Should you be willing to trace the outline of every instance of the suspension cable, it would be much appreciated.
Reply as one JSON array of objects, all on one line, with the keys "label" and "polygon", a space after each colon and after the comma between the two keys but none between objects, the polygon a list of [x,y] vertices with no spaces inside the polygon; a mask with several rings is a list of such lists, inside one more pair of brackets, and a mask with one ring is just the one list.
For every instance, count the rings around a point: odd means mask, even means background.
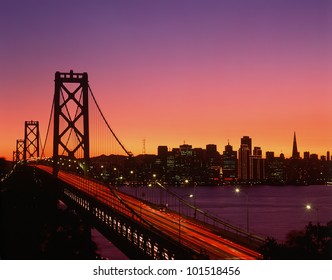
[{"label": "suspension cable", "polygon": [[45,151],[47,140],[50,128],[52,118],[54,107],[54,98],[53,96],[52,108],[51,106],[51,111],[49,119],[47,131],[45,140],[44,145],[42,148],[42,152],[41,157],[43,157],[44,156],[45,158]]},{"label": "suspension cable", "polygon": [[118,143],[129,157],[131,157],[134,155],[131,152],[127,151],[127,150],[124,146],[120,141],[111,128],[106,119],[99,106],[91,89],[90,86],[88,86],[92,97],[96,105],[98,110],[107,126],[110,131],[114,137],[117,141]]},{"label": "suspension cable", "polygon": [[178,201],[201,214],[202,214],[206,217],[234,231],[245,236],[247,236],[253,239],[255,239],[261,242],[265,241],[266,240],[262,237],[254,234],[252,234],[236,226],[234,226],[227,222],[222,220],[218,217],[213,214],[212,214],[205,210],[203,210],[197,207],[192,205],[176,193],[167,188],[158,181],[155,181],[157,185],[164,190],[169,194],[177,199],[178,199]]}]

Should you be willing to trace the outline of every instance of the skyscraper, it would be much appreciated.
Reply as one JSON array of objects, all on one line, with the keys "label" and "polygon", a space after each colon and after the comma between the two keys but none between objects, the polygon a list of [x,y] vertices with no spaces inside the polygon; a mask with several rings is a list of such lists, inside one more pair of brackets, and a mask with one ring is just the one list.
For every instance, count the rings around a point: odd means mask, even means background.
[{"label": "skyscraper", "polygon": [[219,153],[217,150],[217,145],[213,144],[209,144],[207,145],[206,146],[206,158],[207,166],[211,167],[212,166],[220,166],[221,162],[221,158]]},{"label": "skyscraper", "polygon": [[262,152],[261,147],[254,147],[253,154],[254,156],[258,158],[262,158]]},{"label": "skyscraper", "polygon": [[239,180],[249,180],[250,178],[250,150],[247,144],[241,144],[240,148],[238,152],[239,159],[238,162],[238,176]]},{"label": "skyscraper", "polygon": [[266,153],[266,159],[269,160],[274,159],[274,152],[268,151]]},{"label": "skyscraper", "polygon": [[307,160],[310,158],[310,153],[311,152],[307,151],[305,152],[304,153],[304,159]]},{"label": "skyscraper", "polygon": [[181,156],[192,156],[192,145],[184,144],[183,145],[179,145],[181,146],[179,147]]},{"label": "skyscraper", "polygon": [[262,151],[260,147],[254,147],[253,154],[254,155],[250,156],[250,179],[257,181],[265,179],[265,161],[262,157]]},{"label": "skyscraper", "polygon": [[299,159],[299,153],[297,147],[296,134],[294,131],[293,146],[292,155],[292,159]]},{"label": "skyscraper", "polygon": [[248,136],[243,136],[241,139],[241,145],[247,145],[247,146],[249,150],[249,155],[252,155],[252,139]]},{"label": "skyscraper", "polygon": [[168,151],[168,147],[166,146],[158,146],[158,155],[156,161],[156,170],[158,173],[160,178],[165,178],[165,177],[167,170],[167,163]]},{"label": "skyscraper", "polygon": [[228,143],[229,144],[225,146],[225,149],[222,156],[222,162],[223,180],[226,182],[230,182],[234,181],[237,177],[237,152],[233,151],[233,147]]},{"label": "skyscraper", "polygon": [[166,160],[167,158],[168,151],[168,147],[166,146],[158,146],[158,157],[163,160]]},{"label": "skyscraper", "polygon": [[206,145],[206,168],[208,180],[208,185],[213,185],[219,182],[220,178],[221,168],[221,156],[220,154],[217,150],[217,145],[213,144],[210,144]]}]

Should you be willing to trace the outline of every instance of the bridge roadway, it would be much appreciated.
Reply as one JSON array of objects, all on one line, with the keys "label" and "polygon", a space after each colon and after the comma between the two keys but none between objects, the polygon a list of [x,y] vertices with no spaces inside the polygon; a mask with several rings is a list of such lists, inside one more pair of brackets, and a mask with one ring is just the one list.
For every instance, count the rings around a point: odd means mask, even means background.
[{"label": "bridge roadway", "polygon": [[[127,216],[138,220],[143,223],[147,221],[153,225],[165,234],[184,245],[199,253],[204,249],[210,259],[260,259],[263,257],[257,252],[247,248],[215,234],[208,229],[199,224],[185,218],[177,213],[167,211],[163,212],[148,205],[141,201],[121,192],[114,190],[115,196],[111,190],[102,184],[87,178],[83,178],[77,175],[63,171],[59,171],[58,178],[91,196],[103,203]],[[36,167],[49,173],[52,174],[52,168],[44,165],[37,165]],[[132,212],[119,200],[121,200],[139,215],[133,217]]]}]

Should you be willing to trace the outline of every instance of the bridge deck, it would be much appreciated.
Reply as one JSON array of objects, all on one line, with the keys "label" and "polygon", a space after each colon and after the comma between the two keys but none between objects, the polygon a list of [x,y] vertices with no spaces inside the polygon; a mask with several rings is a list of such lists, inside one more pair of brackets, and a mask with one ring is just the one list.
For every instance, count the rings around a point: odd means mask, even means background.
[{"label": "bridge deck", "polygon": [[[186,218],[174,212],[160,211],[135,198],[115,190],[111,190],[102,184],[87,178],[83,178],[78,175],[59,170],[58,179],[78,189],[97,200],[123,214],[144,224],[152,224],[164,234],[175,240],[194,251],[198,254],[204,250],[210,259],[258,259],[262,258],[261,254],[231,241],[216,234],[201,224]],[[52,168],[47,166],[37,165],[36,167],[52,175]],[[132,210],[138,215],[133,216]],[[129,207],[124,207],[125,204]]]}]

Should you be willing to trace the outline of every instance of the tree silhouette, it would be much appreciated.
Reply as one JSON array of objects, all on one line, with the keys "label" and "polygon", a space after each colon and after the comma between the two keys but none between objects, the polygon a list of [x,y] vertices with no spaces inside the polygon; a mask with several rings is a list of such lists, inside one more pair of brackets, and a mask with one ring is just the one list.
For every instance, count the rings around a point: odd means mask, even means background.
[{"label": "tree silhouette", "polygon": [[265,243],[260,249],[260,251],[263,255],[265,259],[288,260],[294,259],[301,260],[315,260],[332,259],[332,221],[331,221],[325,225],[308,223],[304,230],[298,231],[290,231],[287,235],[285,243],[280,244],[273,238],[268,238]]}]

